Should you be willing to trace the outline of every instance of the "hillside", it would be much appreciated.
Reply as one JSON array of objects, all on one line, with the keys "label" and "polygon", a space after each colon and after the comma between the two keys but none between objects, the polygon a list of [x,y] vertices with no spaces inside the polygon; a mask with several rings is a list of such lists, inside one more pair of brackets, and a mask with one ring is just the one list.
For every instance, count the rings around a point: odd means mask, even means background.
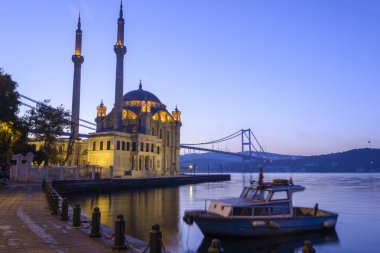
[{"label": "hillside", "polygon": [[283,155],[268,153],[268,155],[270,162],[264,161],[262,154],[257,154],[258,157],[251,162],[247,161],[245,163],[245,167],[243,168],[241,160],[239,157],[220,154],[216,154],[210,153],[185,155],[181,156],[181,167],[185,167],[191,164],[196,164],[199,172],[207,172],[208,164],[210,168],[210,172],[218,172],[222,170],[225,172],[244,172],[257,171],[258,166],[264,166],[266,171],[277,172],[380,172],[380,149],[368,149],[356,149],[348,151],[323,155],[307,156],[299,156]]}]

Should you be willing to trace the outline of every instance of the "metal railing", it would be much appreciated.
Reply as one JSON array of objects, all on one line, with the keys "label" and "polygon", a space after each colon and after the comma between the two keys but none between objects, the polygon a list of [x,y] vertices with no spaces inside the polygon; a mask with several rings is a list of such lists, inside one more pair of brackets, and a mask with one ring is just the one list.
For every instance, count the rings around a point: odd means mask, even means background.
[{"label": "metal railing", "polygon": [[[268,205],[254,205],[256,206],[249,207],[245,206],[237,207],[232,207],[231,205],[231,211],[229,215],[230,218],[245,218],[249,217],[254,218],[262,218],[283,217],[287,217],[292,216],[292,207],[288,206]],[[204,210],[208,212],[208,204],[216,200],[214,199],[205,199]],[[247,211],[244,215],[241,214],[243,210],[241,210],[239,214],[234,213],[234,210],[236,213],[236,208],[247,209],[248,209],[248,213]]]}]

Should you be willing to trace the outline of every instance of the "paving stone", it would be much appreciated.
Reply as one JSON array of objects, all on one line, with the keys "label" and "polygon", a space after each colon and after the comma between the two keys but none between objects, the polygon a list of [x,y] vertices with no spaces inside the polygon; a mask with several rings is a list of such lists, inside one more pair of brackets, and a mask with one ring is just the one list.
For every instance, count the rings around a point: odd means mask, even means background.
[{"label": "paving stone", "polygon": [[[101,238],[90,238],[88,235],[89,229],[71,229],[71,222],[63,222],[59,220],[59,216],[50,214],[45,197],[41,189],[41,185],[33,183],[20,183],[10,182],[8,186],[0,188],[0,253],[13,252],[25,252],[29,253],[50,252],[58,253],[103,252],[112,252],[112,241]],[[136,249],[132,252],[142,252],[142,250]]]}]

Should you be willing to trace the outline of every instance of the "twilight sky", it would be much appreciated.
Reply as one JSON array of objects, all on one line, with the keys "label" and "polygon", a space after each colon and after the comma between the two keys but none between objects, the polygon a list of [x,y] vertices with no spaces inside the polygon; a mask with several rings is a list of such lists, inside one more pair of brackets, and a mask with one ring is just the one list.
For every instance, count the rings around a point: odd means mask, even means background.
[{"label": "twilight sky", "polygon": [[[273,1],[243,0],[159,0],[124,0],[125,39],[128,50],[124,63],[124,93],[138,88],[139,79],[143,80],[143,88],[154,93],[171,111],[177,103],[182,113],[182,143],[195,143],[220,138],[243,128],[251,128],[267,151],[288,154],[323,154],[368,146],[369,139],[374,147],[380,148],[380,1],[376,0],[303,0]],[[0,0],[1,15],[0,66],[19,83],[19,91],[23,94],[38,100],[50,98],[53,105],[63,104],[67,109],[71,109],[73,66],[71,56],[74,52],[75,29],[79,10],[82,17],[84,63],[82,67],[81,118],[92,122],[96,116],[96,107],[102,98],[109,109],[113,106],[116,58],[112,48],[115,43],[119,1],[69,0],[61,1],[41,0],[29,1]],[[227,148],[232,149],[237,148],[237,141]]]}]

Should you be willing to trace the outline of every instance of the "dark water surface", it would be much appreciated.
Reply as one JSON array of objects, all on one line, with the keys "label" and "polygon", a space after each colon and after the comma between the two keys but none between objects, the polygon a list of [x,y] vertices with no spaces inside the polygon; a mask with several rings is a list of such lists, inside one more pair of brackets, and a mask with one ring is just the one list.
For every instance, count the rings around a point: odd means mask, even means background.
[{"label": "dark water surface", "polygon": [[[302,252],[303,241],[307,239],[312,241],[317,253],[326,252],[335,252],[353,253],[361,252],[376,253],[380,252],[380,174],[354,174],[278,173],[266,173],[264,179],[269,180],[276,178],[288,178],[292,176],[295,184],[300,184],[306,187],[306,191],[294,194],[294,205],[312,207],[318,202],[320,208],[339,213],[336,231],[328,234],[321,233],[271,238],[249,239],[221,239],[223,247],[226,253],[242,252],[247,253],[270,252]],[[172,252],[206,252],[210,244],[210,238],[205,238],[196,225],[190,227],[181,220],[186,209],[204,209],[206,199],[229,197],[234,197],[239,195],[244,185],[248,185],[251,179],[257,180],[257,174],[233,174],[230,182],[208,183],[182,186],[173,188],[165,188],[131,191],[97,195],[93,194],[69,196],[70,203],[80,202],[83,213],[90,217],[94,207],[98,206],[101,211],[102,223],[112,227],[117,214],[124,214],[126,221],[126,233],[148,242],[150,226],[156,223],[160,224],[166,249]]]}]

